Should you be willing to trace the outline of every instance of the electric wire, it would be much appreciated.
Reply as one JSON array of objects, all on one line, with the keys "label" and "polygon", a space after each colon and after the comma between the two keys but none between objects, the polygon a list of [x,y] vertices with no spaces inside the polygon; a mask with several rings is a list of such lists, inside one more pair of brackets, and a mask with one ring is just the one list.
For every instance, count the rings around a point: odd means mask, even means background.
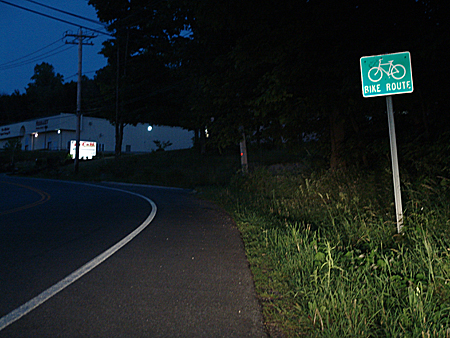
[{"label": "electric wire", "polygon": [[112,36],[112,34],[100,31],[100,30],[95,29],[91,28],[81,25],[65,20],[56,17],[37,11],[21,6],[2,0],[0,0],[0,3],[3,3],[23,10],[27,11],[58,21],[74,26],[79,27],[81,27],[96,33],[109,36]]},{"label": "electric wire", "polygon": [[14,63],[18,61],[28,57],[37,53],[59,42],[63,40],[61,38],[48,45],[39,49],[34,52],[31,53],[23,56],[17,59],[6,62],[2,64],[0,64],[0,68],[9,64]]},{"label": "electric wire", "polygon": [[[5,3],[5,4],[38,14],[53,19],[77,26],[76,24],[57,18],[20,6],[13,4],[3,0],[0,0],[0,3]],[[26,1],[61,12],[65,14],[72,15],[79,18],[93,22],[97,24],[102,25],[102,23],[83,17],[64,11],[57,9],[53,7],[42,4],[32,0],[24,0]],[[0,69],[2,70],[14,68],[15,66],[11,65],[11,67],[6,67],[6,65],[27,57],[40,51],[48,47],[46,46],[39,50],[28,55],[24,56],[20,58],[0,65]],[[112,34],[106,33],[91,29],[87,27],[82,27],[98,33],[107,35],[112,37]],[[137,14],[136,11],[124,19],[127,19]],[[157,1],[151,5],[155,5],[163,1]],[[186,35],[180,34],[179,37],[187,37]],[[55,44],[60,40],[56,41],[48,46]],[[188,31],[188,35],[192,34]],[[16,66],[23,66],[20,64]]]},{"label": "electric wire", "polygon": [[27,60],[21,62],[0,67],[0,70],[7,70],[19,67],[30,64],[43,59],[43,58],[46,59],[52,56],[59,54],[75,47],[76,46],[69,46],[69,47],[57,52],[54,52],[64,47],[66,45],[62,45],[45,53],[41,55],[39,55],[31,59]]},{"label": "electric wire", "polygon": [[[83,70],[82,75],[84,75],[89,74],[97,72],[97,70],[92,70],[94,71],[90,71],[84,72]],[[78,73],[76,73],[68,77],[65,77],[66,82],[67,80],[75,77],[78,76]]]},{"label": "electric wire", "polygon": [[[140,96],[125,100],[120,104],[127,104],[134,103],[161,93],[169,91],[177,87],[187,80],[183,80],[179,82],[167,87],[154,90],[150,92]],[[75,24],[71,22],[54,17],[46,14],[13,4],[3,0],[0,0],[0,3],[4,3],[8,5],[22,9],[46,17],[72,25],[79,27],[80,25]],[[26,1],[49,8],[53,10],[59,11],[59,12],[77,17],[79,16],[45,5],[36,2],[31,0],[24,0]],[[94,105],[101,102],[105,104],[105,99],[108,100],[106,97],[111,97],[115,95],[105,94],[107,95],[101,95],[102,97],[96,100],[90,102],[90,104],[94,103]],[[181,33],[173,37],[178,37],[187,38],[191,39],[192,32],[187,30],[184,34],[180,32]],[[110,36],[114,36],[113,34],[101,32],[87,27],[82,27],[91,31]],[[140,11],[135,11],[123,19],[126,21],[135,16]],[[118,92],[124,94],[125,92],[129,92],[129,88],[121,88]],[[102,24],[93,20],[87,19],[87,20],[99,25],[103,25]],[[96,111],[101,110],[101,108],[94,108],[89,111]],[[163,1],[161,0],[153,3],[152,5],[155,5]],[[92,71],[88,72],[83,72],[83,75],[88,73],[92,73],[97,71]],[[66,78],[66,80],[78,75],[76,74]],[[141,83],[136,87],[138,88],[145,84]],[[108,106],[112,107],[116,104],[107,105]],[[72,46],[60,52],[74,47]],[[30,54],[35,54],[37,51]],[[87,18],[80,17],[80,18],[85,19]],[[45,47],[39,50],[45,49]],[[21,59],[26,57],[22,57]],[[103,109],[107,107],[103,107]]]},{"label": "electric wire", "polygon": [[[162,88],[151,91],[142,95],[130,98],[126,100],[121,101],[121,104],[126,105],[131,104],[147,99],[151,97],[174,89],[178,87],[188,80],[184,79],[173,84]],[[115,101],[115,92],[112,93],[101,95],[98,99],[89,101],[89,105],[94,106],[98,105],[102,105],[102,108],[92,108],[87,111],[83,109],[83,113],[89,112],[94,113],[98,111],[110,109],[115,109],[115,103],[108,103],[107,101]],[[131,88],[126,86],[122,86],[119,90],[119,95],[129,94],[131,92],[137,91],[148,84],[144,82],[136,84]],[[187,30],[184,34],[180,34],[179,37],[188,38],[190,39],[191,32]],[[151,82],[161,77],[161,75],[156,75],[151,78],[146,80]],[[128,62],[123,61],[119,63],[121,67],[125,66]],[[65,79],[65,81],[78,75],[77,73]],[[96,71],[89,72],[83,72],[83,76],[88,73],[98,72]]]},{"label": "electric wire", "polygon": [[106,25],[98,21],[88,18],[75,14],[62,10],[40,3],[36,1],[30,0],[24,0],[26,1],[55,11],[68,15],[96,24],[104,27]]}]

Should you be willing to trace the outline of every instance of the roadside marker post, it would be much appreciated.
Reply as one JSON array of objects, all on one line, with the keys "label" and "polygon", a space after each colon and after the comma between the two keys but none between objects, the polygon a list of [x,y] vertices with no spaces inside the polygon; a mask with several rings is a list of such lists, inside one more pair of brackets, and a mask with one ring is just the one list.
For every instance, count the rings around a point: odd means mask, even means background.
[{"label": "roadside marker post", "polygon": [[402,232],[403,220],[403,215],[401,195],[397,149],[393,110],[392,95],[408,93],[413,93],[413,84],[410,52],[400,52],[402,53],[389,54],[361,57],[360,62],[362,89],[363,97],[369,97],[386,96],[387,111],[389,128],[390,144],[392,165],[397,227],[398,234]]},{"label": "roadside marker post", "polygon": [[241,165],[243,173],[247,173],[248,171],[248,167],[247,150],[245,133],[243,131],[242,134],[242,139],[240,142],[240,147]]}]

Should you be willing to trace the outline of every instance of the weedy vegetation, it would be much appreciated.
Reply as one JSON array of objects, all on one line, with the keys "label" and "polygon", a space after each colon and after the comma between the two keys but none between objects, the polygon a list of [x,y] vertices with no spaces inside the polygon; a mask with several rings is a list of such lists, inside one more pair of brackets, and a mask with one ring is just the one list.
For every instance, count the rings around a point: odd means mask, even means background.
[{"label": "weedy vegetation", "polygon": [[393,206],[385,191],[377,196],[368,176],[338,172],[328,172],[313,178],[306,178],[296,175],[275,175],[262,168],[246,177],[236,178],[232,187],[222,192],[221,199],[233,207],[235,217],[243,236],[266,321],[289,336],[401,337],[450,337],[450,214],[447,187],[431,181],[419,185],[422,191],[415,190],[411,185],[406,185],[404,193],[408,197],[403,234],[397,234]]},{"label": "weedy vegetation", "polygon": [[427,159],[413,159],[414,168],[402,172],[403,181],[402,190],[405,208],[405,220],[402,234],[397,233],[391,174],[388,163],[379,169],[362,171],[352,169],[333,171],[293,172],[289,170],[274,170],[264,167],[245,175],[235,176],[229,187],[220,191],[220,200],[234,215],[246,245],[246,249],[269,333],[273,336],[358,337],[450,337],[450,216],[448,167],[444,159],[434,162],[433,166],[426,164]]}]

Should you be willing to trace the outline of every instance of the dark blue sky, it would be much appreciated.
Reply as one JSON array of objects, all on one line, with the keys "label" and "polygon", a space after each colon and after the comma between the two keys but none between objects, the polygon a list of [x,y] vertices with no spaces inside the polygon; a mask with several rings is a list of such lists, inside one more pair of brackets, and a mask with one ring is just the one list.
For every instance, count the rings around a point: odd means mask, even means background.
[{"label": "dark blue sky", "polygon": [[[35,65],[46,62],[54,66],[55,72],[63,75],[65,82],[77,81],[78,53],[76,45],[65,45],[64,40],[73,40],[73,38],[61,39],[66,31],[72,31],[75,35],[79,29],[76,25],[80,25],[105,32],[102,26],[48,9],[24,0],[5,0],[5,1],[74,23],[75,25],[61,22],[8,5],[0,2],[0,25],[2,33],[0,37],[0,94],[10,94],[18,89],[22,94],[30,81]],[[106,65],[106,60],[103,56],[98,54],[102,47],[102,42],[108,38],[104,35],[98,34],[97,38],[91,40],[95,46],[83,46],[83,74],[91,78],[95,75],[95,71]],[[52,0],[36,0],[37,2],[84,17],[97,20],[94,8],[88,5],[86,0],[72,0],[68,1]]]}]

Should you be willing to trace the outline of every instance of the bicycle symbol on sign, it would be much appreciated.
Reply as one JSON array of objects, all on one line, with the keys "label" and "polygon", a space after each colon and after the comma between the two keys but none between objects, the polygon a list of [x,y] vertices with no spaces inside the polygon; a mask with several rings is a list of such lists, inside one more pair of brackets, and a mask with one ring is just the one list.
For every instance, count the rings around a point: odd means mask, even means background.
[{"label": "bicycle symbol on sign", "polygon": [[[396,65],[393,64],[393,60],[389,61],[386,63],[381,63],[383,59],[380,59],[379,62],[378,66],[374,67],[373,67],[369,70],[368,75],[369,79],[373,82],[377,82],[381,80],[383,76],[383,72],[387,74],[389,78],[391,75],[394,79],[399,80],[403,78],[406,74],[406,70],[404,66],[400,64],[396,64]],[[382,66],[389,65],[389,69],[387,72]]]}]

